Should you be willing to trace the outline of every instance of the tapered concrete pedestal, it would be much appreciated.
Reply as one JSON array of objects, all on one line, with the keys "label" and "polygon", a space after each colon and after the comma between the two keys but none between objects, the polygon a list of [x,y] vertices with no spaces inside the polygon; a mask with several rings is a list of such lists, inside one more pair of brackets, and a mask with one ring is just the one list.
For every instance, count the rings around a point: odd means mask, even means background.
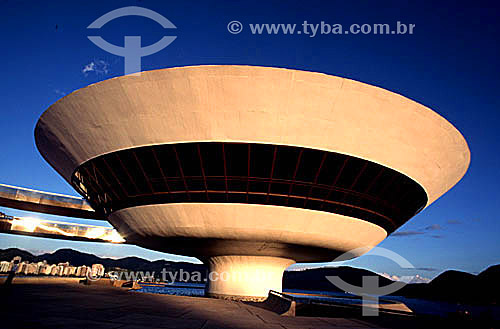
[{"label": "tapered concrete pedestal", "polygon": [[295,262],[294,260],[285,258],[262,256],[217,256],[208,259],[209,270],[207,290],[207,295],[213,297],[227,299],[260,301],[266,299],[270,290],[282,292],[282,279],[284,270]]}]

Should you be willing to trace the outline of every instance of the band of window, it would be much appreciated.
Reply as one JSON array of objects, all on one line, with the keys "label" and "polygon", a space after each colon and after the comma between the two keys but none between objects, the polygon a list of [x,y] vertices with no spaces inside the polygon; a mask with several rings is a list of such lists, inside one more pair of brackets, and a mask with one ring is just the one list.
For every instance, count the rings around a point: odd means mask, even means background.
[{"label": "band of window", "polygon": [[89,202],[98,211],[107,214],[120,209],[149,204],[196,202],[241,203],[274,205],[324,211],[362,219],[381,226],[391,232],[404,223],[424,207],[427,202],[427,195],[421,186],[408,177],[394,170],[366,160],[338,153],[297,147],[266,144],[242,143],[201,142],[195,143],[168,144],[142,147],[114,152],[89,160],[77,169],[72,178],[72,184]]}]

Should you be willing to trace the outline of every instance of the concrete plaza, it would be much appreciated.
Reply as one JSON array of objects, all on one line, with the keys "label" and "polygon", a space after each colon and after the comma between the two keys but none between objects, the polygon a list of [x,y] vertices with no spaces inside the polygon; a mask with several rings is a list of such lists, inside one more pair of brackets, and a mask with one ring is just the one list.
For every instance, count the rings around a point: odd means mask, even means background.
[{"label": "concrete plaza", "polygon": [[26,278],[15,278],[12,287],[0,286],[0,298],[2,306],[0,312],[0,328],[64,328],[68,327],[81,328],[187,328],[191,329],[228,328],[290,329],[323,328],[380,328],[380,327],[358,319],[305,317],[285,317],[258,307],[239,302],[208,298],[153,294],[130,291],[125,289],[99,285],[86,286],[78,284],[78,279]]}]

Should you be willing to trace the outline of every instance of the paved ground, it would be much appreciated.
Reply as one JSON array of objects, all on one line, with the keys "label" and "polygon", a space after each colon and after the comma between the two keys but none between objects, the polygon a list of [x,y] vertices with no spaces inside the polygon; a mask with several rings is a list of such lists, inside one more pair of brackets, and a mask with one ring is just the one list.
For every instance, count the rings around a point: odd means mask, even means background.
[{"label": "paved ground", "polygon": [[0,328],[64,328],[68,327],[83,328],[187,328],[191,329],[228,328],[269,329],[346,328],[380,328],[359,319],[296,317],[283,317],[269,311],[242,303],[208,298],[176,296],[140,293],[104,286],[84,286],[71,279],[28,279],[16,278],[13,285],[8,289],[0,285]]}]

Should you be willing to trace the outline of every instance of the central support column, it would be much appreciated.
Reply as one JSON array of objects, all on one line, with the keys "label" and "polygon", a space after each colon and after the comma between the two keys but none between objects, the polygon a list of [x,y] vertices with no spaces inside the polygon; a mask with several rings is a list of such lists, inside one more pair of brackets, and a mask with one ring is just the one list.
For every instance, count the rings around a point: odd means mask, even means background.
[{"label": "central support column", "polygon": [[235,255],[233,256],[217,256],[209,258],[208,262],[209,272],[207,290],[207,295],[213,297],[228,299],[260,301],[266,299],[270,290],[282,292],[282,279],[284,270],[295,262],[294,260],[280,257],[258,256],[243,256]]}]

